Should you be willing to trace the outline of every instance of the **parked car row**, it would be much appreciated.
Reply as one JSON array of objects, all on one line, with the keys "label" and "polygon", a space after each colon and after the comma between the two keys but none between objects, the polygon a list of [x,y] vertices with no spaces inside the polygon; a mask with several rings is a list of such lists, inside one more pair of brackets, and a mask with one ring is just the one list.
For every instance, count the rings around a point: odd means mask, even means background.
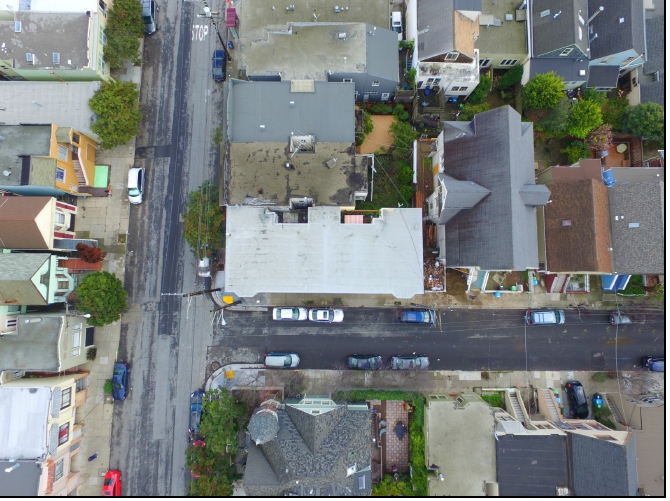
[{"label": "parked car row", "polygon": [[[300,362],[300,358],[297,353],[285,352],[271,352],[264,355],[264,364],[266,368],[274,368],[278,369],[287,368],[297,368]],[[429,364],[429,360],[427,356],[414,354],[405,356],[395,356],[391,357],[391,369],[396,370],[415,370],[428,368]],[[348,367],[352,369],[373,370],[381,369],[383,362],[382,356],[376,355],[359,355],[355,354],[348,357],[347,362]]]},{"label": "parked car row", "polygon": [[[341,323],[344,319],[344,313],[343,309],[323,308],[308,309],[303,307],[275,307],[272,311],[272,319],[283,321],[301,321],[308,320],[316,322],[331,323]],[[396,320],[397,322],[406,323],[415,323],[427,325],[434,325],[436,316],[435,311],[428,309],[415,308],[401,310]]]}]

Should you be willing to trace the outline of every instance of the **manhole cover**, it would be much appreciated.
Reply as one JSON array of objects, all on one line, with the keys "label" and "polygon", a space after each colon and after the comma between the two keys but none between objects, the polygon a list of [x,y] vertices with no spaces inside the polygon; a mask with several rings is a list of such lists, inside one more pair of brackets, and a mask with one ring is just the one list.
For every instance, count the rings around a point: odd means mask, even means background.
[{"label": "manhole cover", "polygon": [[216,362],[212,362],[211,365],[212,372],[217,370],[221,367],[220,363]]}]

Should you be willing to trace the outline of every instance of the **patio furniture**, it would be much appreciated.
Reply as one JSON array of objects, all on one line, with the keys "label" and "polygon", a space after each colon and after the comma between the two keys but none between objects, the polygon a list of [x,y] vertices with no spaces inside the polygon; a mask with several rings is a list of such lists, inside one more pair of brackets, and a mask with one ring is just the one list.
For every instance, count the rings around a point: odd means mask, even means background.
[{"label": "patio furniture", "polygon": [[382,427],[386,427],[386,420],[381,420],[379,423],[379,427],[382,428]]},{"label": "patio furniture", "polygon": [[381,441],[382,436],[387,432],[387,428],[382,428],[379,432],[379,437]]}]

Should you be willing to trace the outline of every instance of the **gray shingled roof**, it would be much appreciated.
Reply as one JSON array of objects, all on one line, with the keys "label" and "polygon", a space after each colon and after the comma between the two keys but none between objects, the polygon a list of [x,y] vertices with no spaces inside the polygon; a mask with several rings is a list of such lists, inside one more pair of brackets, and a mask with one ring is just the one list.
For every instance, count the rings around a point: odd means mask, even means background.
[{"label": "gray shingled roof", "polygon": [[646,82],[640,83],[641,101],[642,103],[653,102],[665,107],[665,84],[664,79],[652,82]]},{"label": "gray shingled roof", "polygon": [[[399,82],[399,66],[397,44],[398,44],[397,33],[393,31],[385,29],[376,29],[373,36],[366,37],[366,73],[371,77],[377,77]],[[369,32],[374,29],[372,24],[366,24],[366,31]]]},{"label": "gray shingled roof", "polygon": [[[638,55],[646,53],[645,40],[645,23],[644,0],[588,0],[588,7],[589,15],[593,14],[601,6],[605,7],[603,11],[595,17],[591,24],[593,28],[593,33],[599,36],[590,44],[591,60],[619,53],[627,50],[634,49]],[[619,22],[622,17],[624,22]]]},{"label": "gray shingled roof", "polygon": [[567,438],[562,435],[501,435],[496,442],[496,456],[497,478],[500,496],[511,497],[552,497],[556,495],[556,486],[568,486]]},{"label": "gray shingled roof", "polygon": [[[347,467],[356,464],[358,471],[363,470],[371,465],[370,412],[363,410],[350,410],[345,406],[317,415],[288,406],[283,410],[278,410],[279,430],[276,439],[259,446],[251,444],[243,481],[245,492],[251,496],[276,496],[291,492],[305,495],[310,494],[348,496],[358,488],[360,476],[367,475],[363,472],[349,476],[345,475]],[[366,478],[364,491],[358,495],[370,495],[370,483]]]},{"label": "gray shingled roof", "polygon": [[555,57],[553,58],[532,58],[530,61],[530,79],[537,74],[544,74],[552,71],[566,82],[573,81],[586,81],[589,69],[589,60],[585,57],[578,60],[566,58]]},{"label": "gray shingled roof", "polygon": [[232,80],[229,83],[228,111],[229,137],[232,142],[250,143],[255,142],[284,142],[288,145],[290,135],[314,135],[317,143],[332,142],[353,143],[355,138],[354,101],[354,83],[314,81],[314,92],[291,92],[291,82],[251,82]]},{"label": "gray shingled roof", "polygon": [[619,66],[599,65],[593,65],[589,67],[588,76],[587,87],[600,87],[613,88],[617,87],[619,75]]},{"label": "gray shingled roof", "polygon": [[531,207],[545,206],[549,200],[550,192],[546,185],[539,185],[532,183],[534,184],[526,184],[520,189],[519,193],[525,205]]},{"label": "gray shingled roof", "polygon": [[[580,48],[582,54],[588,54],[588,33],[586,27],[579,22],[579,14],[586,22],[587,18],[587,0],[532,0],[532,56],[537,57],[569,46],[573,44]],[[541,17],[541,13],[548,10],[551,12],[548,16]],[[582,30],[582,39],[579,38],[579,30],[580,26]],[[569,55],[575,57],[577,53]]]},{"label": "gray shingled roof", "polygon": [[440,172],[437,177],[443,182],[446,191],[444,205],[440,213],[439,224],[445,224],[463,209],[471,209],[491,192],[471,181],[460,181]]},{"label": "gray shingled roof", "polygon": [[657,16],[646,20],[646,40],[647,46],[646,61],[644,65],[644,73],[653,73],[657,71],[665,72],[665,16]]},{"label": "gray shingled roof", "polygon": [[526,205],[520,193],[524,185],[535,184],[533,137],[532,123],[521,122],[521,116],[508,105],[476,115],[472,123],[475,136],[466,135],[444,143],[444,173],[456,179],[474,182],[492,192],[473,208],[462,211],[445,225],[445,239],[446,265],[450,267],[478,266],[485,270],[521,270],[538,267],[538,249],[536,209]]},{"label": "gray shingled roof", "polygon": [[638,491],[635,434],[631,432],[630,437],[625,446],[609,441],[575,433],[568,433],[569,458],[571,466],[572,486],[576,496],[593,496],[601,498],[606,497],[636,496]]},{"label": "gray shingled roof", "polygon": [[[420,61],[451,51],[454,46],[453,18],[454,0],[417,0],[417,37],[418,57]],[[428,28],[428,33],[423,31]]]},{"label": "gray shingled roof", "polygon": [[635,183],[621,183],[609,188],[608,192],[613,253],[613,272],[620,274],[664,274],[665,257],[664,248],[665,243],[664,224],[664,180]]},{"label": "gray shingled roof", "polygon": [[266,409],[258,408],[251,418],[248,427],[250,438],[258,445],[268,442],[276,438],[279,427],[278,419],[275,411],[271,409]]}]

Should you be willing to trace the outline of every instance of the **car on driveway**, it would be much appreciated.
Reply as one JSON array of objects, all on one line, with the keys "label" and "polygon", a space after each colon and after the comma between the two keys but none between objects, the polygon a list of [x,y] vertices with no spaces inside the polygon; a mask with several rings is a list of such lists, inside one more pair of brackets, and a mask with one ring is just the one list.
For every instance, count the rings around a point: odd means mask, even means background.
[{"label": "car on driveway", "polygon": [[117,497],[121,496],[121,472],[118,470],[109,470],[104,476],[102,492],[102,496],[112,496]]},{"label": "car on driveway", "polygon": [[377,370],[381,368],[382,362],[382,357],[377,355],[357,355],[355,354],[348,357],[347,362],[348,366],[352,369],[371,370]]},{"label": "car on driveway", "polygon": [[205,392],[201,390],[198,390],[191,393],[190,400],[189,434],[191,437],[195,437],[198,433],[202,414],[202,407],[203,399]]},{"label": "car on driveway", "polygon": [[410,355],[406,356],[393,356],[391,359],[391,369],[396,370],[413,370],[424,369],[428,368],[429,364],[429,359],[427,356],[419,355]]},{"label": "car on driveway", "polygon": [[399,321],[402,323],[417,323],[427,325],[433,325],[435,322],[435,311],[428,309],[406,309],[401,311],[401,313]]},{"label": "car on driveway", "polygon": [[300,359],[297,353],[281,352],[272,352],[264,355],[264,364],[266,368],[294,368],[298,366],[300,362]]},{"label": "car on driveway", "polygon": [[656,357],[646,356],[642,358],[642,367],[643,367],[651,371],[664,372],[664,357]]},{"label": "car on driveway", "polygon": [[307,320],[308,316],[308,311],[306,308],[298,307],[277,307],[273,308],[272,315],[273,320],[290,321],[300,321]]},{"label": "car on driveway", "polygon": [[214,50],[212,58],[212,75],[214,80],[218,82],[225,80],[226,76],[226,58],[224,50]]},{"label": "car on driveway", "polygon": [[582,419],[587,419],[589,414],[588,402],[585,391],[582,385],[579,381],[568,381],[565,385],[565,389],[567,393],[571,413],[573,418]]},{"label": "car on driveway", "polygon": [[317,309],[310,309],[308,315],[308,319],[311,321],[329,323],[338,323],[343,321],[344,314],[342,309],[321,308]]},{"label": "car on driveway", "polygon": [[563,310],[535,310],[537,311],[527,310],[525,316],[525,321],[527,325],[550,325],[563,324],[565,321],[565,316]]},{"label": "car on driveway", "polygon": [[115,364],[113,368],[112,387],[112,396],[114,400],[121,401],[125,399],[128,391],[129,371],[129,367],[127,363],[124,362],[120,362]]}]

